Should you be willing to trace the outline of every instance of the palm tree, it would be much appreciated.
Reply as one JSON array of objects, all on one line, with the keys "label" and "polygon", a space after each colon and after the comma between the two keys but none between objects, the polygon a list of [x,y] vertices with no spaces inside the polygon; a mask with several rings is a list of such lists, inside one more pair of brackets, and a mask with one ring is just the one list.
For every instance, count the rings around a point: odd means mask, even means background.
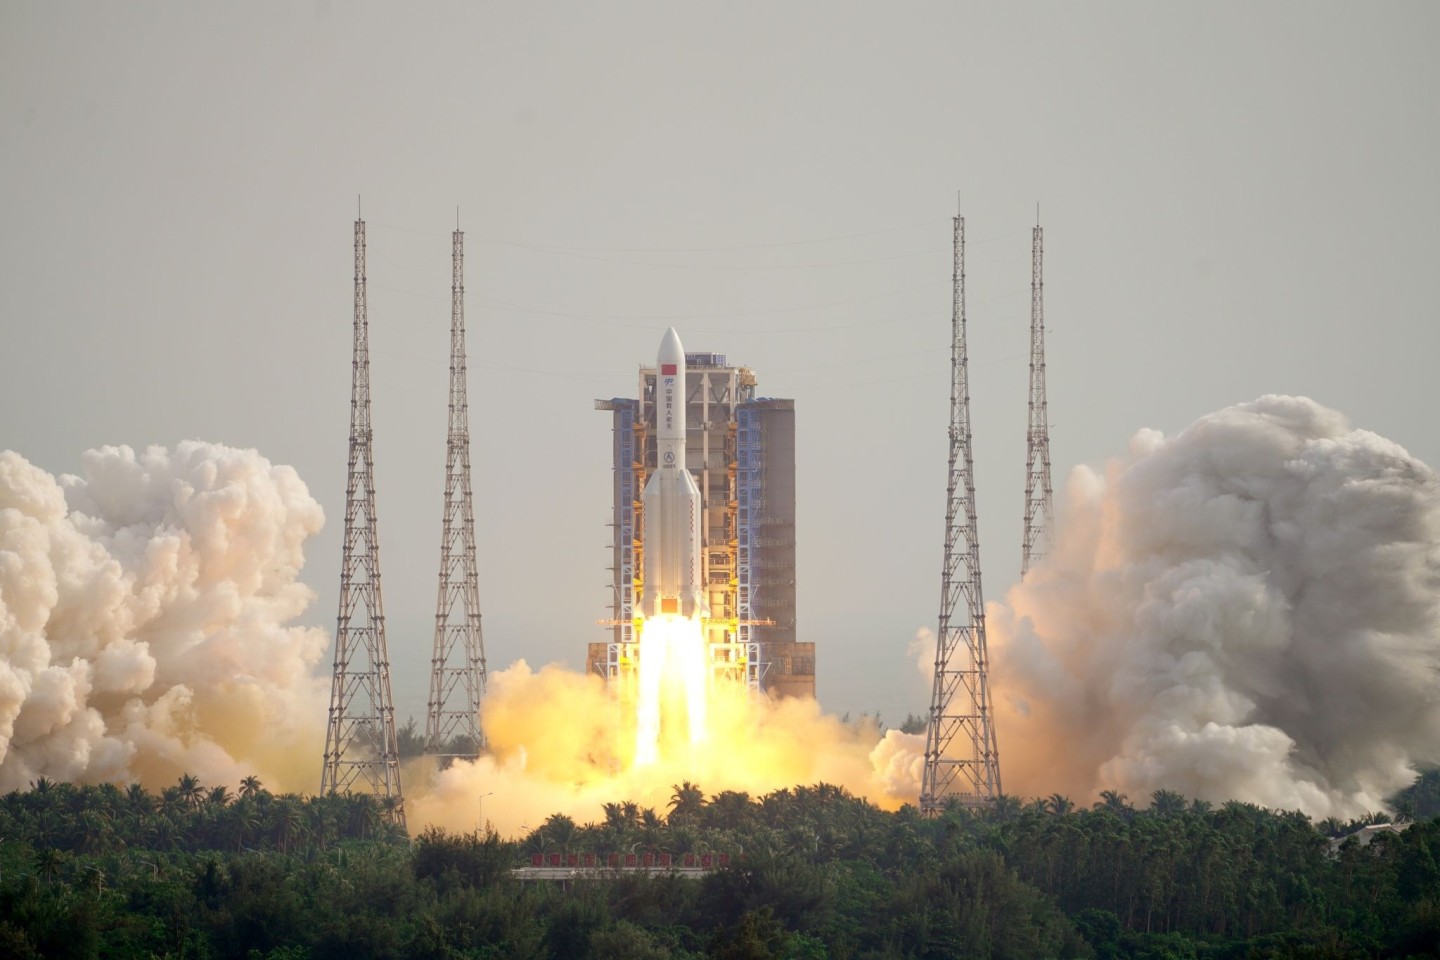
[{"label": "palm tree", "polygon": [[198,808],[204,794],[203,788],[198,779],[192,775],[186,773],[181,775],[177,784],[179,795],[185,804],[192,809]]},{"label": "palm tree", "polygon": [[221,785],[213,788],[205,795],[204,802],[210,805],[220,807],[226,807],[232,801],[233,797],[225,786]]},{"label": "palm tree", "polygon": [[748,793],[728,790],[715,795],[706,808],[706,817],[711,827],[734,830],[741,828],[753,814],[754,808]]},{"label": "palm tree", "polygon": [[694,822],[699,818],[705,804],[705,797],[701,788],[687,780],[678,785],[672,787],[673,791],[669,805],[670,811],[667,821],[673,825]]},{"label": "palm tree", "polygon": [[159,810],[162,815],[173,818],[179,814],[185,807],[186,802],[178,786],[171,786],[162,791],[159,803]]},{"label": "palm tree", "polygon": [[229,830],[233,833],[237,850],[243,849],[250,837],[259,827],[261,820],[260,815],[254,804],[247,800],[234,803],[228,810]]},{"label": "palm tree", "polygon": [[133,812],[145,814],[153,812],[155,805],[154,798],[139,783],[128,785],[124,793],[125,801]]},{"label": "palm tree", "polygon": [[62,860],[60,853],[54,847],[44,847],[36,855],[36,869],[43,877],[48,886],[52,883],[54,875]]},{"label": "palm tree", "polygon": [[403,813],[402,798],[397,795],[389,795],[379,798],[378,806],[381,822],[376,831],[376,835],[382,835],[386,839],[403,838],[405,835],[400,826],[400,820]]},{"label": "palm tree", "polygon": [[343,797],[348,807],[348,828],[350,836],[361,839],[367,839],[373,837],[384,821],[381,810],[374,796],[365,794],[348,794]]},{"label": "palm tree", "polygon": [[261,782],[257,776],[251,775],[242,779],[240,783],[239,796],[243,799],[254,797],[264,790]]},{"label": "palm tree", "polygon": [[559,846],[564,853],[570,852],[570,848],[575,842],[577,834],[577,828],[573,819],[566,815],[557,813],[552,815],[545,820],[538,832],[544,833],[554,845]]},{"label": "palm tree", "polygon": [[[288,853],[294,840],[303,834],[305,824],[301,809],[297,802],[286,801],[278,805],[274,818],[276,841],[282,853]],[[324,818],[314,818],[319,821]]]},{"label": "palm tree", "polygon": [[[315,798],[306,806],[305,829],[315,846],[322,850],[326,848],[331,835],[334,817],[324,798]],[[295,801],[286,802],[282,808],[293,806],[299,803],[297,798]]]},{"label": "palm tree", "polygon": [[1011,821],[1017,818],[1022,809],[1022,802],[1018,797],[1001,793],[995,796],[991,809],[991,815],[995,822],[1003,823]]},{"label": "palm tree", "polygon": [[1152,793],[1150,810],[1154,814],[1161,817],[1175,817],[1185,812],[1187,804],[1184,796],[1175,791],[1160,789]]},{"label": "palm tree", "polygon": [[1127,796],[1114,790],[1105,790],[1100,793],[1101,799],[1095,805],[1095,809],[1103,809],[1127,819],[1134,809],[1129,805]]},{"label": "palm tree", "polygon": [[1066,796],[1056,793],[1047,798],[1045,802],[1047,808],[1052,814],[1063,817],[1074,811],[1075,807],[1074,803]]}]

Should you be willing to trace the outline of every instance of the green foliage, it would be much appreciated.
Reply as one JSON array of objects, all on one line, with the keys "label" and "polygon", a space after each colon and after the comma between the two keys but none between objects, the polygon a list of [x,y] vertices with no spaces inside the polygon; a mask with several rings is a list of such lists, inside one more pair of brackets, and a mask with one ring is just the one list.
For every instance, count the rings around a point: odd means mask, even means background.
[{"label": "green foliage", "polygon": [[1440,817],[1440,769],[1433,769],[1423,773],[1414,783],[1391,798],[1390,803],[1400,815],[1413,820],[1426,820]]},{"label": "green foliage", "polygon": [[928,718],[923,715],[919,715],[911,713],[907,715],[899,728],[902,733],[914,735],[926,733],[928,725]]},{"label": "green foliage", "polygon": [[[162,792],[37,781],[32,790],[0,796],[0,956],[20,959],[57,957],[300,960],[386,958],[634,958],[763,957],[788,958],[1093,957],[1099,960],[1392,957],[1440,955],[1440,820],[1422,821],[1357,839],[1335,840],[1378,818],[1313,824],[1303,816],[1232,802],[1214,808],[1162,789],[1135,806],[1117,793],[1088,808],[1058,794],[1038,801],[1006,796],[983,810],[954,806],[930,820],[909,807],[890,814],[828,783],[796,787],[755,798],[731,791],[708,798],[694,782],[675,785],[665,814],[624,800],[605,805],[602,822],[581,824],[558,813],[513,844],[490,831],[456,835],[430,828],[407,845],[390,824],[386,808],[369,797],[272,795],[253,778],[233,793],[186,776]],[[566,884],[520,882],[510,871],[532,851],[603,854],[613,852],[728,853],[733,862],[698,881],[671,874],[630,874]]]},{"label": "green foliage", "polygon": [[424,755],[425,737],[424,732],[418,730],[415,718],[410,715],[404,725],[396,728],[397,749],[400,759],[410,759]]}]

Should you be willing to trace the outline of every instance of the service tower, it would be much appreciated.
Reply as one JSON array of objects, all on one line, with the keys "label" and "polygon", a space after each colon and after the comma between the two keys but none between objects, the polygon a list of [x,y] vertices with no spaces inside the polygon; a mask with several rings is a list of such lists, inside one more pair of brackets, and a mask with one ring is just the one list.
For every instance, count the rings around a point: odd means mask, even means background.
[{"label": "service tower", "polygon": [[[699,493],[700,589],[706,657],[713,678],[741,683],[774,696],[815,696],[815,644],[796,641],[795,542],[795,401],[756,397],[756,375],[748,368],[728,365],[723,353],[684,352],[684,463]],[[656,366],[640,367],[637,399],[596,400],[596,407],[612,413],[614,487],[612,559],[613,593],[610,641],[589,644],[588,667],[611,683],[635,672],[639,650],[638,624],[645,587],[645,489],[659,464],[661,426],[656,417],[663,400],[656,381],[664,377]]]}]

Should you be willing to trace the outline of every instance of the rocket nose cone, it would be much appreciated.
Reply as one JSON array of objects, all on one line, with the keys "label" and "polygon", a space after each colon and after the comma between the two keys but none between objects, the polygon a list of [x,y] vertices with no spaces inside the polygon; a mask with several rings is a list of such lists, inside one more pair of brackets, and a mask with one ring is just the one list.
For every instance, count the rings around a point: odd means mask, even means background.
[{"label": "rocket nose cone", "polygon": [[666,332],[662,339],[658,353],[659,362],[662,364],[683,362],[684,353],[683,347],[675,329],[671,326]]}]

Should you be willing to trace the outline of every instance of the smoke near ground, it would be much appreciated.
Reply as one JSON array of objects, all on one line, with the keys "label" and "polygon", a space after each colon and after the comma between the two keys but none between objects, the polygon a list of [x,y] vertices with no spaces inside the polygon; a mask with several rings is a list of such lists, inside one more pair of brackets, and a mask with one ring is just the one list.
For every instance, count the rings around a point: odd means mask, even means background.
[{"label": "smoke near ground", "polygon": [[1072,474],[1056,550],[989,614],[989,635],[1005,791],[1026,796],[1117,789],[1140,801],[1162,788],[1213,801],[1235,799],[1322,816],[1348,816],[1383,808],[1383,799],[1413,780],[1416,766],[1440,762],[1440,488],[1434,471],[1388,440],[1350,426],[1342,415],[1303,398],[1269,396],[1203,417],[1174,438],[1143,430],[1103,477],[1083,468]]},{"label": "smoke near ground", "polygon": [[917,798],[919,769],[908,769],[909,756],[894,758],[888,744],[906,736],[893,731],[882,741],[872,723],[844,723],[807,698],[756,702],[741,686],[716,688],[709,697],[708,741],[692,751],[688,743],[665,743],[655,764],[633,764],[636,725],[633,710],[608,692],[600,678],[551,664],[536,671],[521,661],[491,676],[481,715],[493,755],[474,763],[458,762],[438,774],[423,760],[406,766],[407,815],[411,823],[434,824],[457,830],[475,829],[481,815],[506,836],[536,826],[551,813],[564,813],[580,821],[599,820],[606,802],[632,801],[665,813],[676,784],[691,780],[709,794],[735,789],[755,796],[800,784],[832,782],[891,810]]},{"label": "smoke near ground", "polygon": [[[1005,790],[1023,797],[1065,792],[1080,801],[1112,788],[1140,801],[1159,788],[1217,802],[1234,799],[1340,818],[1372,810],[1440,756],[1440,487],[1434,472],[1391,442],[1349,426],[1342,416],[1303,398],[1267,397],[1205,417],[1172,439],[1144,430],[1103,476],[1083,468],[1072,475],[1055,550],[989,614],[991,673]],[[80,477],[53,477],[11,452],[0,453],[0,791],[22,789],[37,777],[168,786],[183,772],[230,787],[252,772],[274,790],[314,789],[326,720],[328,632],[291,625],[314,597],[298,579],[304,541],[322,525],[321,511],[295,473],[250,451],[186,442],[174,450],[106,448],[85,454]],[[405,781],[409,825],[472,829],[482,816],[510,835],[557,812],[592,821],[606,802],[629,800],[664,811],[676,783],[759,794],[801,783],[831,781],[888,808],[917,799],[925,738],[841,721],[806,700],[755,703],[740,690],[715,694],[705,749],[667,749],[656,764],[634,765],[635,717],[594,676],[520,662],[493,674],[481,715],[494,756],[436,771],[429,760],[406,764]],[[928,630],[909,650],[924,670],[934,655]]]},{"label": "smoke near ground", "polygon": [[256,452],[188,441],[175,449],[107,447],[85,453],[80,475],[55,478],[12,451],[0,452],[0,792],[23,788],[39,776],[78,782],[139,782],[157,790],[187,771],[208,784],[233,784],[254,773],[273,789],[312,789],[317,775],[328,686],[316,678],[329,641],[325,632],[288,625],[314,598],[297,577],[303,561],[302,545],[323,523],[322,511],[292,468],[272,465]]},{"label": "smoke near ground", "polygon": [[[0,792],[23,789],[39,777],[76,782],[137,782],[157,790],[189,772],[206,785],[231,786],[252,773],[273,790],[312,791],[318,775],[329,689],[325,674],[331,639],[326,631],[291,625],[315,597],[299,579],[305,541],[324,523],[321,510],[292,468],[272,465],[256,452],[190,441],[174,449],[109,447],[84,454],[81,474],[57,478],[12,452],[0,452]],[[522,661],[491,675],[482,718],[494,756],[437,773],[429,760],[412,761],[404,770],[410,823],[472,828],[481,813],[510,832],[558,811],[593,820],[607,801],[632,800],[664,809],[675,784],[690,779],[711,792],[732,788],[758,794],[798,783],[829,781],[897,807],[909,789],[906,759],[892,764],[872,725],[843,723],[808,700],[756,704],[738,690],[712,696],[711,739],[701,752],[671,749],[653,766],[634,766],[635,718],[595,678],[553,665],[535,671]]]}]

